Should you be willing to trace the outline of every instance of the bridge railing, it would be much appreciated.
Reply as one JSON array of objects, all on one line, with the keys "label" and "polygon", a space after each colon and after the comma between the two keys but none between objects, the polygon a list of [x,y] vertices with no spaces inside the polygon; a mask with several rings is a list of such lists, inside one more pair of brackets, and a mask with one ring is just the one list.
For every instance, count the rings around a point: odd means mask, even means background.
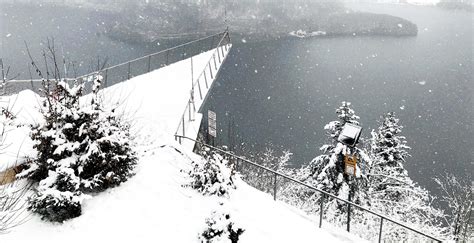
[{"label": "bridge railing", "polygon": [[231,47],[231,41],[229,33],[225,31],[215,46],[212,54],[205,66],[203,70],[201,70],[192,84],[190,92],[190,96],[186,106],[182,115],[175,133],[175,139],[181,143],[181,136],[186,136],[186,129],[189,127],[190,123],[194,121],[198,110],[195,108],[201,106],[205,99],[205,92],[211,88],[212,81],[215,79],[219,71],[220,65],[224,62]]},{"label": "bridge railing", "polygon": [[[65,78],[69,81],[85,82],[87,91],[90,88],[89,81],[98,75],[102,76],[103,80],[103,88],[132,78],[172,64],[202,53],[216,48],[216,46],[226,45],[231,40],[226,41],[224,37],[228,36],[228,32],[224,31],[182,44],[154,53],[105,68],[101,70],[83,75],[76,78]],[[41,85],[41,79],[28,79],[24,80],[10,80],[8,83],[10,93],[11,92],[19,91],[18,88],[12,87],[21,83],[26,83],[29,87],[36,91]]]},{"label": "bridge railing", "polygon": [[[421,231],[389,217],[371,210],[322,190],[274,170],[267,168],[257,163],[229,152],[185,136],[174,135],[176,138],[181,140],[184,139],[192,141],[197,144],[208,148],[213,151],[223,154],[231,158],[235,166],[235,169],[238,173],[242,171],[244,166],[252,167],[255,169],[262,170],[271,175],[272,181],[271,188],[260,188],[260,190],[271,193],[275,202],[278,198],[278,191],[279,183],[281,183],[281,179],[294,183],[309,190],[319,194],[322,200],[319,201],[319,205],[315,205],[319,208],[319,228],[321,228],[323,223],[325,202],[330,198],[334,199],[347,207],[346,231],[350,232],[351,222],[351,213],[356,209],[362,212],[368,213],[370,217],[374,217],[379,219],[377,240],[380,242],[384,241],[384,226],[388,223],[392,224],[414,233],[422,237],[429,241],[442,242],[442,240]],[[389,241],[395,239],[388,239]]]}]

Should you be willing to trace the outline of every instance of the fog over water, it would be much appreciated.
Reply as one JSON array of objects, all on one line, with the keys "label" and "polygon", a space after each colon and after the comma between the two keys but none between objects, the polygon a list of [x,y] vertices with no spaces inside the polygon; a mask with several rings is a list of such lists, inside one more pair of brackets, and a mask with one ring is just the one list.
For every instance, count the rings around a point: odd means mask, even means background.
[{"label": "fog over water", "polygon": [[[221,145],[225,144],[228,123],[232,120],[237,127],[236,132],[240,140],[253,150],[260,151],[269,146],[277,150],[288,149],[294,153],[292,164],[297,167],[320,154],[319,148],[326,140],[324,124],[336,119],[334,111],[342,101],[350,101],[361,120],[364,129],[363,136],[368,137],[371,130],[376,128],[379,117],[389,111],[395,111],[400,119],[413,156],[407,160],[406,166],[412,178],[428,188],[433,189],[431,178],[449,172],[471,179],[474,161],[474,140],[473,123],[474,119],[473,48],[473,24],[472,13],[461,11],[449,11],[431,7],[398,5],[352,4],[347,6],[353,9],[379,13],[385,13],[405,18],[418,25],[418,35],[414,37],[388,37],[372,36],[305,38],[286,37],[258,40],[246,34],[232,35],[234,47],[224,66],[204,109],[210,108],[217,111]],[[50,8],[2,5],[0,9],[1,57],[12,67],[13,73],[27,74],[27,58],[23,41],[27,41],[34,55],[38,56],[46,37],[54,37],[61,54],[76,62],[79,74],[90,71],[98,56],[102,58],[108,57],[110,65],[118,63],[166,48],[184,40],[177,40],[173,43],[130,43],[111,39],[104,34],[107,25],[119,20],[110,12],[90,9],[77,9],[61,7]]]}]

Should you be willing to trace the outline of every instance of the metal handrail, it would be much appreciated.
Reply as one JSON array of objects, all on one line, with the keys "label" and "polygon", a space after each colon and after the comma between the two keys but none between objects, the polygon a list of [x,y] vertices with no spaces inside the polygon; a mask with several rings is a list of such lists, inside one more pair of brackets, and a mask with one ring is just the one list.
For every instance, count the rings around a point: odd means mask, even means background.
[{"label": "metal handrail", "polygon": [[[179,139],[179,133],[182,128],[182,136],[186,136],[186,126],[185,128],[186,119],[185,119],[187,112],[189,116],[187,121],[193,121],[193,116],[196,112],[196,110],[191,111],[191,104],[194,104],[194,95],[195,87],[198,87],[200,100],[203,101],[204,99],[201,88],[200,81],[204,75],[204,77],[206,86],[209,90],[210,87],[208,86],[206,73],[208,68],[209,68],[211,80],[218,74],[216,55],[217,54],[219,64],[221,64],[226,60],[227,56],[223,52],[222,48],[225,48],[228,52],[228,48],[227,44],[221,47],[227,38],[230,44],[230,36],[228,30],[222,32],[223,36],[218,43],[212,55],[204,68],[198,76],[195,81],[193,79],[191,90],[191,95],[189,99],[182,115],[175,133],[175,139]],[[213,76],[212,69],[212,64],[214,61],[214,65],[216,72]],[[221,51],[222,53],[222,60],[221,57]]]},{"label": "metal handrail", "polygon": [[[228,34],[227,29],[226,31],[220,32],[219,33],[207,36],[191,41],[175,46],[166,49],[150,54],[140,57],[121,63],[108,67],[98,71],[93,72],[73,78],[65,78],[62,80],[71,81],[87,78],[91,76],[96,75],[99,73],[105,73],[109,70],[119,67],[129,65],[132,63],[139,61],[162,54],[178,49],[182,47],[188,46],[195,43],[211,38],[213,38],[217,36],[224,35],[224,37],[227,32]],[[9,80],[9,83],[24,82],[39,82],[43,80],[41,79],[23,79],[15,80],[17,79],[13,80]]]},{"label": "metal handrail", "polygon": [[[268,172],[270,172],[275,176],[274,185],[274,200],[276,200],[276,177],[279,176],[286,179],[294,182],[305,187],[323,194],[324,196],[333,198],[339,201],[343,202],[348,205],[353,206],[363,211],[365,211],[380,218],[381,219],[379,235],[379,243],[382,239],[383,221],[386,220],[418,234],[438,242],[442,242],[442,240],[421,231],[413,228],[403,223],[396,220],[392,219],[385,215],[378,213],[359,205],[344,199],[340,198],[337,196],[328,192],[322,190],[298,180],[276,171],[258,164],[242,157],[233,154],[229,152],[207,144],[188,137],[176,135],[174,136],[182,139],[186,139],[194,142],[234,158],[262,169]],[[322,224],[323,213],[321,209],[320,213],[320,221],[319,228]],[[323,201],[325,200],[321,200],[321,207],[322,209]],[[350,220],[346,223],[350,224]]]}]

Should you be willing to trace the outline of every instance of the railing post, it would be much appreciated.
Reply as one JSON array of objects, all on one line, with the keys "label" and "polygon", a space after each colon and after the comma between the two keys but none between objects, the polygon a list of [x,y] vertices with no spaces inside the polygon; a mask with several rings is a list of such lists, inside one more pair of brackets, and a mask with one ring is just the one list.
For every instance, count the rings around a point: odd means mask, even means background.
[{"label": "railing post", "polygon": [[191,114],[191,100],[187,101],[189,102],[188,105],[189,108],[188,109],[189,113],[188,111],[189,115],[189,121],[192,121]]},{"label": "railing post", "polygon": [[148,58],[148,69],[147,69],[149,73],[151,70],[151,55],[149,55]]},{"label": "railing post", "polygon": [[210,50],[212,50],[214,46],[213,44],[214,42],[214,37],[215,37],[213,34],[212,38],[211,47],[210,45]]},{"label": "railing post", "polygon": [[379,218],[381,219],[380,222],[379,235],[378,242],[380,243],[382,239],[382,235],[383,223],[383,217]]},{"label": "railing post", "polygon": [[108,73],[108,69],[105,69],[105,73],[104,82],[105,87],[107,87],[107,83]]},{"label": "railing post", "polygon": [[203,99],[200,83],[200,79],[198,77],[197,82],[199,91],[201,102]]},{"label": "railing post", "polygon": [[225,58],[224,48],[222,46],[220,49],[222,53],[223,59]]},{"label": "railing post", "polygon": [[217,66],[216,62],[215,53],[213,55],[213,59],[215,66],[215,70],[217,70]]},{"label": "railing post", "polygon": [[219,63],[221,63],[221,59],[219,49],[219,45],[216,50],[216,51],[218,55],[218,59]]},{"label": "railing post", "polygon": [[166,52],[166,66],[170,65],[169,64],[169,51],[170,53],[169,48]]},{"label": "railing post", "polygon": [[184,138],[185,134],[185,119],[183,114],[182,121],[182,129],[183,135],[182,135]]},{"label": "railing post", "polygon": [[207,89],[209,89],[207,81],[206,69],[205,68],[203,72],[206,88]]},{"label": "railing post", "polygon": [[273,193],[274,201],[278,200],[277,199],[277,175],[275,172],[274,177],[273,185],[274,183]]},{"label": "railing post", "polygon": [[348,208],[347,219],[347,231],[350,232],[350,228],[351,212],[351,204],[348,204]]},{"label": "railing post", "polygon": [[200,42],[200,53],[203,53],[204,51],[204,42],[202,39]]},{"label": "railing post", "polygon": [[323,194],[320,200],[320,217],[319,228],[321,228],[322,227],[323,215],[324,200],[326,196],[324,195],[326,194]]},{"label": "railing post", "polygon": [[128,61],[128,73],[127,78],[128,76],[127,80],[130,79],[131,65],[130,61],[129,63]]},{"label": "railing post", "polygon": [[211,80],[213,79],[213,75],[210,61],[208,64],[209,67]]}]

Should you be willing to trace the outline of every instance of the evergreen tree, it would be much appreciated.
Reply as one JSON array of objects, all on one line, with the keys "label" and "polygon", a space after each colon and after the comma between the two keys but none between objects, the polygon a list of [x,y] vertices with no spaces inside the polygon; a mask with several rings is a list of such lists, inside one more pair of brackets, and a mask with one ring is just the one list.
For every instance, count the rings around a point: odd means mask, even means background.
[{"label": "evergreen tree", "polygon": [[[81,104],[80,100],[85,84],[75,84],[71,86],[64,81],[55,81],[45,80],[45,97],[42,111],[45,122],[32,127],[31,138],[35,143],[34,147],[37,151],[37,157],[27,163],[27,169],[19,175],[38,183],[35,195],[29,199],[29,209],[41,215],[44,219],[60,222],[81,215],[81,203],[88,192],[99,192],[118,185],[133,175],[133,169],[137,160],[136,156],[131,147],[129,129],[112,110],[105,109],[98,101],[98,94],[101,77],[97,76],[93,81],[93,90],[91,104]],[[53,91],[49,91],[52,86],[56,87]]]},{"label": "evergreen tree", "polygon": [[[366,200],[365,194],[365,190],[362,190],[365,181],[359,167],[356,168],[356,173],[355,177],[344,173],[344,155],[352,155],[360,159],[362,156],[357,148],[351,148],[337,141],[337,139],[342,130],[343,126],[348,123],[359,125],[359,118],[351,107],[349,102],[342,102],[342,105],[335,111],[339,119],[331,122],[325,126],[328,138],[328,143],[324,145],[319,149],[323,151],[323,154],[313,159],[306,170],[309,174],[305,181],[314,185],[318,188],[330,193],[334,194],[344,199],[349,199],[358,204],[365,204]],[[341,209],[346,210],[339,204],[335,213]]]},{"label": "evergreen tree", "polygon": [[[380,125],[376,131],[372,131],[372,136],[370,140],[370,157],[372,161],[368,175],[369,181],[369,187],[368,192],[370,197],[371,207],[374,210],[404,222],[408,222],[435,235],[445,234],[446,229],[441,226],[441,220],[445,220],[442,212],[432,206],[433,199],[427,190],[419,186],[409,177],[404,165],[409,154],[406,139],[401,133],[403,127],[399,124],[399,120],[393,112],[388,112],[383,118]],[[408,241],[419,240],[416,236],[407,231],[401,230],[397,227],[389,226],[386,229],[385,237],[389,238]]]},{"label": "evergreen tree", "polygon": [[372,131],[372,137],[370,140],[370,147],[372,160],[373,162],[370,173],[370,179],[373,186],[374,193],[382,193],[379,197],[394,201],[398,201],[402,200],[403,194],[400,189],[407,185],[413,184],[412,183],[404,166],[405,159],[410,156],[408,150],[411,148],[406,145],[406,138],[400,135],[403,127],[399,124],[399,120],[393,112],[389,112],[384,117],[377,131]]}]

